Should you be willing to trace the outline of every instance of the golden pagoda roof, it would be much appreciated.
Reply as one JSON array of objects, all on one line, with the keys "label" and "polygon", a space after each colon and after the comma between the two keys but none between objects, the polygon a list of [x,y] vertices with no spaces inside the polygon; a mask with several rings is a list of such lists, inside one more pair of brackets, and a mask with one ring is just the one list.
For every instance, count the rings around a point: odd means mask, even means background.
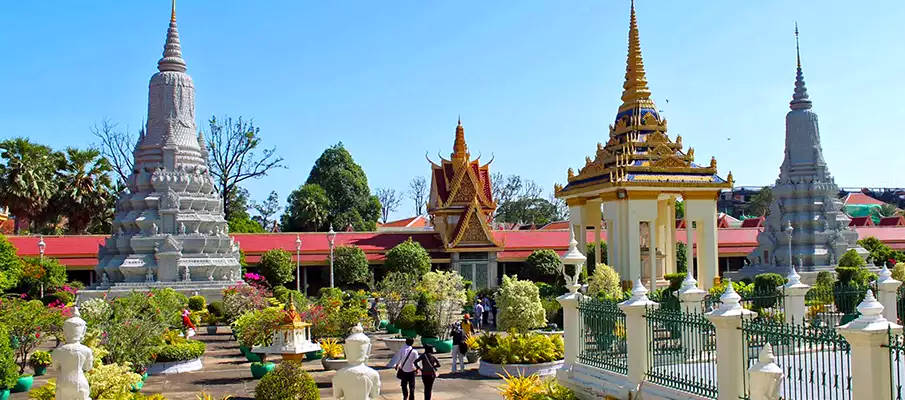
[{"label": "golden pagoda roof", "polygon": [[481,166],[479,159],[471,160],[464,134],[464,129],[459,118],[456,129],[452,153],[449,160],[440,157],[439,165],[428,159],[432,166],[431,183],[431,193],[428,202],[428,212],[435,212],[450,209],[462,210],[470,206],[473,199],[477,199],[484,211],[489,213],[496,209],[497,204],[493,201],[492,194],[491,176],[489,170],[489,165],[493,160]]},{"label": "golden pagoda roof", "polygon": [[579,193],[592,186],[595,190],[608,187],[634,186],[639,187],[712,187],[716,188],[731,187],[731,183],[717,176],[716,160],[712,159],[709,166],[701,166],[694,163],[694,148],[684,149],[681,135],[672,140],[667,133],[667,121],[662,117],[651,97],[643,62],[635,7],[633,0],[631,5],[625,80],[623,85],[622,104],[619,108],[613,125],[609,126],[609,138],[605,144],[598,143],[594,158],[586,157],[584,166],[576,174],[572,168],[568,169],[568,184],[564,187],[556,186],[556,196]]}]

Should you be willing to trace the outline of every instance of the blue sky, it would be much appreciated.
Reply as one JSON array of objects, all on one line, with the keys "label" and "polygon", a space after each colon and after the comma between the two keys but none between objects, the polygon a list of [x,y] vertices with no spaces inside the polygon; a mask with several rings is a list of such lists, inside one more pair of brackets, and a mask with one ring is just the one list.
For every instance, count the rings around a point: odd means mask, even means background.
[{"label": "blue sky", "polygon": [[[259,201],[275,189],[282,199],[305,180],[315,159],[327,147],[341,140],[367,172],[371,188],[387,187],[404,190],[412,176],[429,174],[424,152],[450,154],[457,114],[461,114],[472,156],[495,157],[491,170],[519,174],[547,187],[564,182],[567,167],[578,167],[604,140],[619,103],[625,66],[629,0],[371,1],[297,1],[181,0],[177,6],[184,56],[196,85],[196,113],[200,129],[211,115],[254,117],[267,146],[276,146],[289,167],[245,185]],[[905,87],[902,77],[905,1],[880,0],[860,5],[851,1],[725,0],[670,1],[638,0],[637,6],[643,53],[653,96],[669,121],[670,137],[680,133],[702,163],[716,155],[722,175],[731,170],[738,185],[765,185],[774,182],[783,156],[784,118],[793,89],[795,60],[794,23],[799,21],[805,77],[820,123],[824,154],[840,186],[905,186],[905,158],[901,157],[899,110]],[[146,113],[148,79],[156,70],[169,18],[169,1],[98,1],[84,2],[6,1],[0,12],[4,25],[0,46],[6,52],[0,65],[0,116],[6,125],[0,137],[24,136],[55,147],[86,146],[94,140],[88,128],[106,116],[136,131]],[[395,216],[410,215],[413,206],[407,200]]]}]

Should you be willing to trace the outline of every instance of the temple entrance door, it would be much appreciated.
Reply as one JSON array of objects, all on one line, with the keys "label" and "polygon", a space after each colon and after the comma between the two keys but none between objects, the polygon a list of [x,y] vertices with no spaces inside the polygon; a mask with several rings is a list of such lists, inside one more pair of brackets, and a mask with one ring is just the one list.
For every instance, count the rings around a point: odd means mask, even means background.
[{"label": "temple entrance door", "polygon": [[464,280],[468,280],[472,281],[472,289],[475,290],[491,287],[490,265],[487,253],[459,253],[458,271]]}]

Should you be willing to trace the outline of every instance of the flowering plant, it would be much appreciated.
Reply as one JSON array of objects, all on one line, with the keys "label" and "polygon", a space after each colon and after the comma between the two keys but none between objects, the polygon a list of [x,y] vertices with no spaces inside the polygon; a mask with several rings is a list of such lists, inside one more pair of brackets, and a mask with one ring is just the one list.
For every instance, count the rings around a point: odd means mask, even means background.
[{"label": "flowering plant", "polygon": [[51,365],[52,361],[50,352],[44,351],[36,351],[30,356],[28,361],[29,365],[35,368],[46,367]]},{"label": "flowering plant", "polygon": [[498,318],[498,326],[500,330],[507,330],[514,329],[521,332],[536,328],[545,326],[547,322],[545,312],[539,296],[539,290],[533,282],[504,276],[503,281],[495,297],[499,309]]},{"label": "flowering plant", "polygon": [[238,285],[228,288],[224,293],[224,297],[223,301],[227,320],[231,322],[236,320],[240,316],[249,311],[256,310],[260,310],[270,306],[268,299],[271,295],[269,291],[264,287],[256,285]]},{"label": "flowering plant", "polygon": [[266,285],[266,279],[262,276],[258,274],[249,272],[243,275],[243,278],[247,283],[251,284]]}]

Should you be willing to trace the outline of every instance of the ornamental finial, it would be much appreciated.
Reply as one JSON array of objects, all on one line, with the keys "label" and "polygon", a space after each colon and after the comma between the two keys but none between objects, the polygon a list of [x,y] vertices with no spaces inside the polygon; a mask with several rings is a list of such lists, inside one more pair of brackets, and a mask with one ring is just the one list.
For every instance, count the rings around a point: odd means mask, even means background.
[{"label": "ornamental finial", "polygon": [[167,38],[163,52],[163,56],[158,62],[158,70],[161,72],[169,71],[182,72],[186,72],[186,64],[182,57],[181,48],[176,20],[175,5],[175,0],[172,0],[171,18],[167,34]]},{"label": "ornamental finial", "polygon": [[171,11],[171,22],[175,22],[176,20],[176,0],[172,0]]},{"label": "ornamental finial", "polygon": [[464,129],[461,123],[461,118],[459,115],[455,136],[453,153],[452,153],[450,158],[460,160],[467,159],[469,155],[464,135]]},{"label": "ornamental finial", "polygon": [[639,34],[635,9],[634,4],[634,0],[631,3],[629,36],[627,62],[624,86],[624,90],[622,96],[623,103],[620,110],[636,107],[643,104],[652,107],[653,103],[650,99],[650,91],[648,87],[642,57]]},{"label": "ornamental finial", "polygon": [[809,99],[809,95],[808,95],[803,74],[800,55],[799,36],[798,26],[796,21],[795,27],[796,49],[797,70],[796,75],[795,87],[793,95],[793,99],[790,103],[790,107],[792,110],[805,109],[811,109],[812,103]]}]

